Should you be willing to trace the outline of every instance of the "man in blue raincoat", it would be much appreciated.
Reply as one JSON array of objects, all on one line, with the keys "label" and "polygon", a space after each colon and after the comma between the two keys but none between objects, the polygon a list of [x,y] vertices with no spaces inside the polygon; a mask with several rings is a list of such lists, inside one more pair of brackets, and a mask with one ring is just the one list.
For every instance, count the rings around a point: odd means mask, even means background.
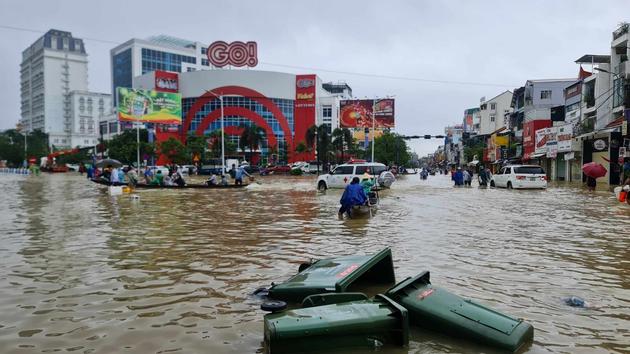
[{"label": "man in blue raincoat", "polygon": [[339,217],[343,217],[343,214],[346,213],[349,215],[351,208],[356,205],[362,205],[366,203],[367,197],[358,177],[354,177],[349,185],[347,185],[342,196],[340,200],[341,206],[339,210]]}]

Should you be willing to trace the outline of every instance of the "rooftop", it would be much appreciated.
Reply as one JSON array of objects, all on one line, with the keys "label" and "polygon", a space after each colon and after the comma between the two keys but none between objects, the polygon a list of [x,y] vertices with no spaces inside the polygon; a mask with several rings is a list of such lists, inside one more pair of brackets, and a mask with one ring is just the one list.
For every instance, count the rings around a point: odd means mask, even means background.
[{"label": "rooftop", "polygon": [[196,45],[195,42],[175,37],[165,35],[161,34],[161,35],[152,36],[146,39],[150,42],[160,45],[174,48],[178,49],[185,48],[195,48]]},{"label": "rooftop", "polygon": [[610,55],[608,55],[586,54],[576,60],[575,59],[575,63],[580,64],[599,64],[610,63]]}]

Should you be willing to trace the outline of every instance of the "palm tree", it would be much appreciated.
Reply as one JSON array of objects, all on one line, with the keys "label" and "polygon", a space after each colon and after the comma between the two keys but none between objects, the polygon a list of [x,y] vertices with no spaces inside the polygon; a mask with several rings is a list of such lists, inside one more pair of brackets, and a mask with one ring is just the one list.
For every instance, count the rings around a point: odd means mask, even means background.
[{"label": "palm tree", "polygon": [[349,129],[345,128],[336,128],[332,133],[332,142],[337,151],[339,151],[341,155],[341,162],[343,163],[345,160],[344,156],[346,151],[351,150],[354,142],[354,138],[352,133]]},{"label": "palm tree", "polygon": [[243,130],[240,137],[241,143],[241,148],[244,153],[247,146],[250,150],[250,156],[249,160],[251,161],[253,156],[254,150],[257,150],[263,141],[264,137],[264,129],[253,124],[249,126],[245,125],[240,125]]}]

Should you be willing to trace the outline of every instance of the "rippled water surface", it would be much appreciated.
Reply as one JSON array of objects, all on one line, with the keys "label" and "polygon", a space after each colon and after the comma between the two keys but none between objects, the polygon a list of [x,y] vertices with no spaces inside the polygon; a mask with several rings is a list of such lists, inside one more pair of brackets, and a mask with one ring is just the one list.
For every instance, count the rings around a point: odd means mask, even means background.
[{"label": "rippled water surface", "polygon": [[[516,191],[470,188],[453,189],[447,176],[432,176],[425,182],[414,176],[404,177],[382,195],[380,210],[372,219],[338,220],[336,214],[340,192],[315,193],[313,178],[274,177],[261,179],[259,184],[240,190],[138,191],[139,200],[125,195],[110,198],[104,189],[75,174],[29,177],[0,175],[0,353],[76,352],[81,353],[261,353],[263,311],[258,310],[259,300],[249,295],[255,289],[290,277],[304,259],[378,251],[391,246],[398,280],[430,269],[433,283],[529,322],[535,326],[535,341],[527,350],[533,353],[591,353],[630,352],[630,206],[616,202],[609,193],[588,193],[572,186],[554,186],[545,191]],[[467,342],[413,329],[409,349],[385,348],[386,353],[472,353],[490,350]],[[591,308],[581,309],[565,306],[561,298],[573,295],[587,299]]]}]

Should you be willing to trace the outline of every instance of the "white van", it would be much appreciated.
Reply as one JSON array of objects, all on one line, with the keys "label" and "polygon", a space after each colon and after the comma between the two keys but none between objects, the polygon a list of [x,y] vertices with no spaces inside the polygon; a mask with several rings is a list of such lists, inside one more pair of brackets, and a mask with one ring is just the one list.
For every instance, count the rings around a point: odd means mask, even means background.
[{"label": "white van", "polygon": [[320,175],[317,180],[317,186],[318,190],[325,190],[329,188],[345,188],[346,185],[350,183],[354,176],[361,178],[366,172],[374,177],[378,177],[383,172],[387,170],[387,168],[384,164],[378,163],[370,163],[362,161],[349,163],[339,165],[327,174]]},{"label": "white van", "polygon": [[513,165],[502,167],[499,172],[493,175],[490,184],[493,187],[501,187],[509,189],[543,189],[547,188],[547,178],[545,172],[542,167],[535,165]]}]

